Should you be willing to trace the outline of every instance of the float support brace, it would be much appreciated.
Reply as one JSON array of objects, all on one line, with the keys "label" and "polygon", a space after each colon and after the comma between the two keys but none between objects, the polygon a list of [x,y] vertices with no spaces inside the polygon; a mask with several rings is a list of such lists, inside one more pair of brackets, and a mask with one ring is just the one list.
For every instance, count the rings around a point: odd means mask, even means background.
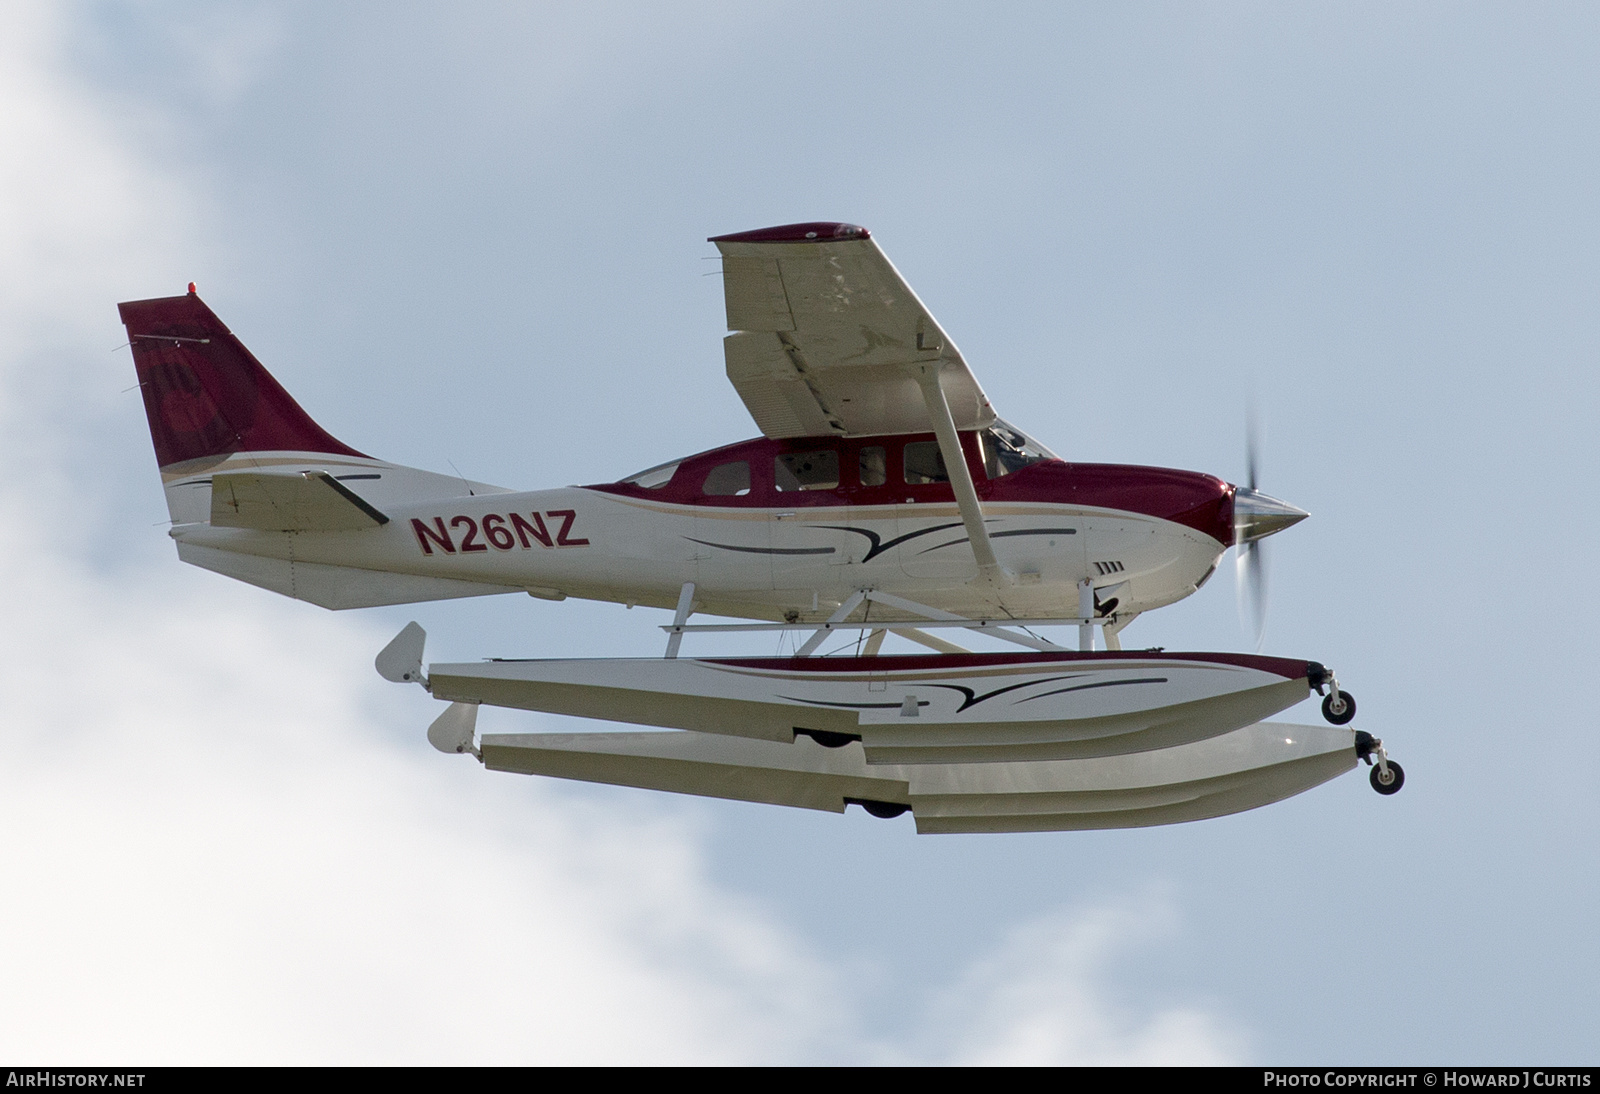
[{"label": "float support brace", "polygon": [[692,613],[694,605],[693,598],[696,586],[693,582],[686,582],[681,588],[674,618],[673,629],[670,633],[665,654],[666,659],[677,659],[681,646],[683,634],[682,628]]}]

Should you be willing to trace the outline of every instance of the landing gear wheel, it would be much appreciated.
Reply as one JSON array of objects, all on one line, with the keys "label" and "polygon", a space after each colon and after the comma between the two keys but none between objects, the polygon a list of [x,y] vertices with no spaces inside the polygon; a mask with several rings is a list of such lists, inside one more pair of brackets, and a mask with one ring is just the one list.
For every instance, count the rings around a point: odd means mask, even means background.
[{"label": "landing gear wheel", "polygon": [[1404,772],[1400,765],[1392,761],[1386,761],[1388,780],[1384,780],[1385,772],[1383,766],[1373,766],[1369,776],[1369,780],[1374,790],[1383,795],[1392,795],[1398,792],[1404,784]]},{"label": "landing gear wheel", "polygon": [[1324,698],[1321,706],[1322,714],[1327,721],[1335,725],[1346,725],[1354,719],[1356,712],[1356,704],[1352,694],[1341,691],[1337,693],[1338,703],[1336,704],[1334,695],[1330,694]]}]

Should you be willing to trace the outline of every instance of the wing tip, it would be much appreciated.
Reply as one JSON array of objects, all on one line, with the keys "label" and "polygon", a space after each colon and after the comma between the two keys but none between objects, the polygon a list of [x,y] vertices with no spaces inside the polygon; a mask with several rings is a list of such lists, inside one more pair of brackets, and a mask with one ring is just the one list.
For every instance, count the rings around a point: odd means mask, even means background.
[{"label": "wing tip", "polygon": [[707,241],[715,243],[782,243],[839,242],[871,238],[869,230],[862,226],[840,222],[806,222],[771,227],[710,237]]}]

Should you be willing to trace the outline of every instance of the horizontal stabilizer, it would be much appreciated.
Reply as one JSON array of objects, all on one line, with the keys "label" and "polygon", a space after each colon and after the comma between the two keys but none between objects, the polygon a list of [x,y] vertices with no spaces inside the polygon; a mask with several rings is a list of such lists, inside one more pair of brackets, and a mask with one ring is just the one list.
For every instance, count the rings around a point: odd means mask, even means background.
[{"label": "horizontal stabilizer", "polygon": [[487,735],[480,740],[481,758],[489,769],[694,795],[841,812],[853,801],[882,806],[910,805],[919,833],[1087,830],[1152,826],[1216,817],[1259,807],[1298,794],[1352,769],[1358,762],[1354,732],[1337,727],[1260,723],[1212,739],[1146,753],[1097,759],[963,764],[869,764],[859,742],[830,749],[803,735],[790,744],[692,732]]},{"label": "horizontal stabilizer", "polygon": [[292,473],[232,472],[214,475],[212,482],[210,523],[214,526],[272,531],[323,532],[365,530],[389,523],[387,517],[325,471],[316,470]]}]

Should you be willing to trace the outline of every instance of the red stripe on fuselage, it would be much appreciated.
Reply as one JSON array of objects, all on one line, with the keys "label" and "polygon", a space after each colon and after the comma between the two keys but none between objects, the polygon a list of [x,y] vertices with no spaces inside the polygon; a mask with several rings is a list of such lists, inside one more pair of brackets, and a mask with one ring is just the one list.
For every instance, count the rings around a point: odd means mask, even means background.
[{"label": "red stripe on fuselage", "polygon": [[[593,485],[586,489],[680,505],[734,508],[793,510],[818,507],[863,507],[956,502],[949,483],[905,483],[901,452],[906,444],[935,440],[932,433],[878,437],[774,439],[758,438],[684,458],[669,482],[652,489],[621,483]],[[1209,474],[1165,468],[1046,460],[994,479],[987,478],[972,431],[960,437],[980,499],[985,502],[1051,504],[1119,511],[1171,521],[1198,530],[1226,546],[1232,544],[1232,486]],[[773,465],[779,455],[828,450],[839,453],[839,486],[820,490],[780,491],[775,488]],[[709,495],[704,492],[707,476],[719,466],[743,460],[750,466],[749,492],[743,495]],[[861,452],[867,448],[885,448],[887,482],[875,486],[861,482]]]}]

